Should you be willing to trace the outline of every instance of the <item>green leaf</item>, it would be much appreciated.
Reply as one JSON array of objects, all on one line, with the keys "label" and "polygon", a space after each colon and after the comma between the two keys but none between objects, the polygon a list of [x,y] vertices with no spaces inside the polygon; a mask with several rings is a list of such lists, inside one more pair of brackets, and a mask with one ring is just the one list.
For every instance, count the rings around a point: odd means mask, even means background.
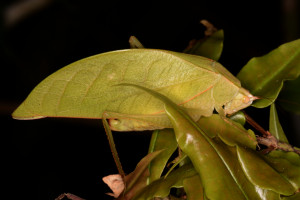
[{"label": "green leaf", "polygon": [[162,130],[157,130],[153,132],[149,148],[149,153],[160,150],[165,150],[152,161],[151,162],[149,166],[150,176],[149,174],[148,184],[160,178],[165,167],[169,159],[174,152],[177,148],[177,143],[174,132],[172,129],[166,129]]},{"label": "green leaf", "polygon": [[269,155],[264,156],[264,158],[269,164],[271,166],[280,174],[284,177],[293,185],[296,190],[300,188],[300,156],[297,154],[293,152],[273,151],[268,154]]},{"label": "green leaf", "polygon": [[184,52],[189,54],[193,54],[202,56],[215,60],[219,60],[220,57],[223,49],[224,31],[222,30],[218,30],[210,36],[208,37],[203,40],[199,40],[190,48],[185,50]]},{"label": "green leaf", "polygon": [[296,194],[289,197],[283,197],[282,200],[299,200],[300,198],[300,192],[296,193]]},{"label": "green leaf", "polygon": [[[256,142],[253,142],[255,137],[253,132],[249,130],[248,132],[239,124],[228,124],[219,117],[219,119],[213,116],[201,121],[202,119],[198,122],[202,130],[210,136],[214,138],[212,141],[214,148],[222,159],[226,166],[228,170],[234,179],[236,183],[247,199],[273,199],[271,200],[279,199],[279,194],[262,188],[250,182],[246,175],[241,171],[243,171],[238,160],[236,149],[237,145],[247,146],[250,148],[255,150],[255,146]],[[252,165],[256,165],[256,163],[250,161],[249,164]],[[217,123],[209,123],[211,122],[219,122]],[[267,178],[272,179],[272,176]],[[223,142],[220,141],[219,136]],[[229,147],[233,145],[235,147]],[[227,145],[223,144],[226,143]]]},{"label": "green leaf", "polygon": [[282,45],[276,49],[272,51],[266,55],[261,57],[253,58],[244,66],[237,76],[241,81],[243,86],[249,90],[252,94],[261,98],[254,103],[253,106],[260,108],[266,107],[273,103],[277,97],[282,88],[284,80],[291,80],[295,79],[299,76],[300,72],[300,39]]},{"label": "green leaf", "polygon": [[196,175],[191,177],[190,177],[183,180],[183,186],[185,191],[187,195],[187,199],[190,200],[204,200],[204,192],[200,177],[198,176],[200,175]]},{"label": "green leaf", "polygon": [[242,125],[243,126],[244,126],[246,122],[246,118],[244,113],[241,111],[239,111],[235,113],[229,117],[230,119]]},{"label": "green leaf", "polygon": [[[237,154],[237,147],[230,147],[226,145],[217,138],[213,138],[213,143],[214,147],[222,159],[231,175],[234,179],[236,184],[243,193],[246,199],[274,199],[272,200],[279,199],[279,196],[279,195],[274,192],[262,188],[258,186],[253,184],[243,172],[243,170],[239,162],[239,160]],[[278,198],[267,198],[271,196],[277,196]],[[256,165],[256,163],[252,162],[254,163],[250,163],[250,165]],[[266,177],[271,179],[273,177]]]},{"label": "green leaf", "polygon": [[283,108],[288,111],[296,114],[300,114],[300,89],[299,91],[300,85],[300,77],[298,77],[298,78],[292,81],[286,81],[281,92],[280,92],[279,96],[277,100],[278,104]]},{"label": "green leaf", "polygon": [[142,190],[138,195],[133,198],[133,200],[149,200],[154,198],[155,197],[159,197],[163,198],[169,195],[171,187],[172,188],[179,188],[183,187],[183,181],[187,178],[197,175],[197,174],[192,165],[188,164],[177,169],[170,173],[170,175],[166,178],[161,178],[153,182]]},{"label": "green leaf", "polygon": [[[105,115],[109,119],[122,119],[124,123],[118,123],[121,121],[111,121],[117,123],[110,123],[113,130],[136,130],[138,126],[141,130],[171,127],[171,123],[163,112],[163,103],[150,95],[135,88],[112,87],[122,83],[128,83],[140,85],[158,91],[186,109],[194,119],[198,119],[201,115],[210,117],[215,107],[219,112],[224,104],[229,114],[250,105],[252,101],[243,102],[239,100],[241,95],[250,95],[240,87],[240,81],[218,63],[203,57],[161,50],[141,49],[130,49],[105,53],[89,57],[73,63],[55,72],[39,84],[13,114],[15,119],[34,119],[48,117],[101,118]],[[126,125],[118,128],[118,124]],[[147,101],[147,106],[142,103]]]},{"label": "green leaf", "polygon": [[224,143],[225,143],[230,146],[234,146],[238,145],[246,147],[253,149],[255,149],[257,144],[256,138],[253,132],[249,129],[248,131],[238,123],[231,120],[227,118],[223,118],[216,114],[214,114],[210,117],[202,117],[198,122],[198,123],[202,130],[212,138],[216,136],[220,137]]},{"label": "green leaf", "polygon": [[238,158],[241,166],[244,172],[250,181],[255,185],[260,187],[261,188],[274,191],[274,192],[288,196],[293,194],[296,191],[292,184],[279,174],[259,156],[251,150],[240,147],[237,148]]},{"label": "green leaf", "polygon": [[276,109],[275,104],[271,104],[270,111],[269,129],[270,133],[274,136],[280,141],[282,142],[289,143],[283,130],[279,121]]}]

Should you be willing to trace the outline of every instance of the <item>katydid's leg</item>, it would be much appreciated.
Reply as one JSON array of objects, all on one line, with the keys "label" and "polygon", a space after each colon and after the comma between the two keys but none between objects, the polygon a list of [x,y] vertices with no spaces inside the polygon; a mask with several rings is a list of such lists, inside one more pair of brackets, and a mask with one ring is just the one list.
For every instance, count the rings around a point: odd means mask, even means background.
[{"label": "katydid's leg", "polygon": [[54,199],[57,200],[61,200],[65,198],[65,197],[69,199],[70,200],[86,200],[84,199],[83,199],[77,196],[70,193],[65,193],[60,195],[56,198]]},{"label": "katydid's leg", "polygon": [[102,120],[109,143],[113,157],[115,162],[120,175],[121,175],[123,179],[125,178],[125,174],[122,167],[117,151],[115,145],[113,137],[112,132],[106,119],[104,113],[103,116]]},{"label": "katydid's leg", "polygon": [[134,36],[131,36],[129,39],[129,43],[131,48],[144,48],[144,47],[140,41]]}]

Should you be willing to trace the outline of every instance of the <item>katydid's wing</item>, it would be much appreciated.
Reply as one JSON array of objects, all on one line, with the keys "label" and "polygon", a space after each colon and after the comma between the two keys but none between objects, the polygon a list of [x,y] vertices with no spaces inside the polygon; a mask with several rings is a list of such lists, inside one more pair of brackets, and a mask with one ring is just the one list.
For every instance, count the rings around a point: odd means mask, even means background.
[{"label": "katydid's wing", "polygon": [[100,118],[101,118],[105,111],[113,113],[129,115],[154,115],[161,114],[164,110],[163,103],[146,93],[132,87],[114,87],[115,85],[123,83],[130,83],[143,86],[159,92],[165,95],[176,103],[199,115],[210,116],[215,106],[220,107],[230,100],[236,95],[240,88],[240,82],[222,66],[218,63],[209,59],[203,57],[161,50],[143,49],[132,49],[109,52],[89,57],[73,63],[59,70],[48,77],[39,84],[13,114],[13,117],[17,119],[34,119],[46,117]]}]

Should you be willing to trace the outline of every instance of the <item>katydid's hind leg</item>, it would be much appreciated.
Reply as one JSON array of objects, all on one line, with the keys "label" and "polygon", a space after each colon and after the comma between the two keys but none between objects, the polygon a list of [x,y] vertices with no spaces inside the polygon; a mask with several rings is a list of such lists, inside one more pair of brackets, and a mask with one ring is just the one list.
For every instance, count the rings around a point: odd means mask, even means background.
[{"label": "katydid's hind leg", "polygon": [[119,173],[124,179],[125,177],[125,172],[123,170],[122,165],[120,161],[116,147],[114,141],[113,137],[112,132],[106,119],[106,116],[104,112],[102,120],[109,143],[110,148],[116,165]]}]

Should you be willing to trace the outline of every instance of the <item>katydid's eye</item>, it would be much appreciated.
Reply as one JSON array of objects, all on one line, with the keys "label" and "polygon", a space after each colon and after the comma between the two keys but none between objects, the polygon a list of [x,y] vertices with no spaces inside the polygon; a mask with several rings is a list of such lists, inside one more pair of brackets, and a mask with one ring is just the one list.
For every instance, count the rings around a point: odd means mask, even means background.
[{"label": "katydid's eye", "polygon": [[247,104],[248,103],[250,102],[250,98],[248,96],[244,96],[243,99],[243,103]]}]

